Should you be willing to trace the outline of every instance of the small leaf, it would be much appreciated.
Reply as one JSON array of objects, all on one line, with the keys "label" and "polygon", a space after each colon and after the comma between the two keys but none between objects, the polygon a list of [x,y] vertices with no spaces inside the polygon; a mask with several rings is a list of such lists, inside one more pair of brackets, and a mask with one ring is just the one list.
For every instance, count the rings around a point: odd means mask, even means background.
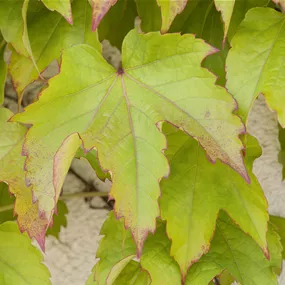
[{"label": "small leaf", "polygon": [[117,47],[117,48],[121,49],[122,43],[124,38],[128,32],[134,28],[135,23],[135,19],[137,15],[136,6],[134,0],[118,0],[117,4],[111,7],[108,12],[102,20],[99,26],[98,31],[100,41],[107,39],[112,45]]},{"label": "small leaf", "polygon": [[91,5],[93,10],[92,17],[92,30],[95,31],[106,14],[113,5],[115,5],[118,0],[89,0],[90,4]]},{"label": "small leaf", "polygon": [[170,27],[173,21],[177,14],[179,14],[183,11],[186,6],[188,0],[157,0],[158,5],[161,7],[162,21],[161,31],[162,33],[166,33]]},{"label": "small leaf", "polygon": [[55,213],[53,217],[53,221],[50,228],[47,230],[47,234],[45,235],[51,235],[59,239],[59,234],[61,230],[61,227],[67,227],[67,220],[66,216],[68,213],[68,209],[65,202],[61,200],[59,200],[57,204],[57,208]]},{"label": "small leaf", "polygon": [[284,180],[285,178],[285,129],[283,129],[279,124],[279,135],[278,135],[280,146],[280,151],[278,155],[278,160],[279,162],[282,166],[282,180]]},{"label": "small leaf", "polygon": [[[171,173],[168,179],[162,180],[161,184],[162,194],[160,199],[161,215],[162,219],[167,220],[167,232],[169,237],[172,241],[171,254],[179,264],[183,275],[185,277],[190,266],[209,250],[211,241],[216,225],[216,219],[220,210],[223,209],[228,213],[243,230],[253,237],[256,242],[260,245],[265,253],[267,253],[267,245],[266,236],[268,216],[267,211],[267,203],[262,190],[256,178],[251,172],[251,167],[247,161],[253,162],[251,149],[246,149],[247,155],[245,160],[251,180],[251,184],[246,183],[244,179],[229,167],[219,162],[214,165],[209,162],[203,149],[196,140],[190,138],[182,132],[175,129],[169,125],[165,125],[164,129],[167,135],[168,145],[167,156],[170,163]],[[253,155],[257,154],[254,150]],[[255,144],[258,144],[255,139]]]},{"label": "small leaf", "polygon": [[39,215],[38,203],[33,203],[31,187],[26,187],[25,179],[24,164],[25,158],[21,155],[23,140],[26,130],[26,128],[17,123],[6,122],[13,114],[8,109],[0,108],[0,182],[5,181],[9,186],[10,193],[16,196],[16,201],[14,211],[18,216],[18,223],[22,232],[27,231],[30,237],[35,237],[43,249],[44,247],[43,243],[48,221],[43,216]]},{"label": "small leaf", "polygon": [[0,35],[0,105],[2,105],[4,101],[4,91],[6,79],[7,73],[7,65],[5,61],[4,60],[4,54],[6,46],[5,41]]},{"label": "small leaf", "polygon": [[236,1],[234,0],[224,1],[226,0],[215,0],[215,5],[217,9],[217,10],[221,12],[224,23],[224,38],[226,38],[230,24],[234,8],[235,4]]},{"label": "small leaf", "polygon": [[269,108],[277,112],[280,124],[285,128],[285,100],[283,94],[285,86],[285,81],[283,75],[285,71],[283,63],[285,59],[285,49],[283,48],[285,43],[285,15],[270,8],[254,8],[248,12],[245,19],[241,24],[231,43],[232,47],[227,58],[227,65],[228,79],[227,86],[229,91],[233,94],[239,105],[238,112],[246,122],[254,101],[257,96],[261,94],[265,96]]},{"label": "small leaf", "polygon": [[116,201],[115,210],[117,217],[125,217],[125,225],[131,230],[140,253],[147,234],[155,230],[155,220],[159,213],[157,200],[160,194],[159,180],[168,174],[169,167],[162,150],[166,148],[166,140],[155,124],[166,120],[182,128],[190,135],[196,137],[206,150],[211,161],[219,159],[228,164],[248,179],[241,152],[242,144],[238,137],[245,129],[239,118],[231,113],[236,106],[232,98],[225,89],[215,85],[215,77],[207,70],[200,67],[201,62],[206,55],[211,52],[212,48],[200,40],[195,39],[193,35],[168,34],[163,36],[158,32],[142,35],[133,30],[126,37],[123,46],[123,70],[117,71],[105,61],[98,51],[87,45],[77,45],[65,51],[62,58],[61,73],[50,81],[50,85],[42,94],[39,101],[27,107],[25,112],[17,115],[11,120],[33,125],[28,132],[24,146],[26,157],[27,180],[31,183],[35,199],[39,201],[40,208],[49,221],[52,211],[59,196],[64,179],[74,155],[83,140],[86,151],[95,147],[98,151],[99,159],[103,169],[111,171],[113,184],[110,195]]},{"label": "small leaf", "polygon": [[[6,184],[2,182],[0,184],[0,207],[11,205],[13,205],[15,201],[15,198],[11,195],[9,193],[7,184]],[[13,221],[15,218],[13,214],[13,209],[9,209],[9,210],[1,212],[0,213],[0,224],[1,224],[7,221]]]},{"label": "small leaf", "polygon": [[[235,279],[243,285],[277,285],[278,283],[276,275],[273,272],[271,263],[264,255],[259,247],[250,237],[240,230],[230,218],[223,213],[221,213],[217,222],[217,227],[214,238],[213,238],[210,251],[200,259],[197,263],[193,264],[189,271],[186,282],[186,285],[207,285],[214,277],[225,269],[226,269],[233,275]],[[269,238],[275,237],[272,243],[277,244],[279,243],[276,235],[269,231],[269,235],[274,235]]]},{"label": "small leaf", "polygon": [[[39,72],[43,72],[53,60],[59,59],[61,54],[62,50],[72,45],[82,43],[87,43],[99,50],[102,49],[97,37],[97,33],[91,33],[91,16],[92,12],[87,0],[73,0],[72,5],[74,12],[74,25],[72,26],[67,23],[62,16],[57,13],[52,12],[46,9],[43,4],[37,1],[32,1],[29,6],[28,16],[28,26],[31,49],[33,52],[34,62],[28,57],[22,56],[13,50],[9,67],[9,71],[12,77],[14,86],[18,94],[21,95],[26,86],[31,83],[39,77],[38,71],[35,68],[35,64],[38,68]],[[39,38],[39,26],[42,31],[44,31]]]},{"label": "small leaf", "polygon": [[285,258],[285,219],[283,217],[273,216],[271,214],[270,219],[270,221],[273,225],[274,226],[274,230],[278,233],[281,239],[281,243],[283,247],[282,255],[284,260]]},{"label": "small leaf", "polygon": [[56,0],[58,1],[52,0],[42,0],[46,7],[52,11],[54,11],[54,10],[58,12],[66,19],[69,24],[73,24],[72,12],[70,0]]},{"label": "small leaf", "polygon": [[42,264],[43,258],[38,249],[31,245],[31,240],[26,235],[20,233],[16,223],[12,222],[6,222],[0,226],[0,257],[1,255],[0,264],[0,284],[11,285],[40,285],[51,285],[50,278],[50,274],[47,268]]}]

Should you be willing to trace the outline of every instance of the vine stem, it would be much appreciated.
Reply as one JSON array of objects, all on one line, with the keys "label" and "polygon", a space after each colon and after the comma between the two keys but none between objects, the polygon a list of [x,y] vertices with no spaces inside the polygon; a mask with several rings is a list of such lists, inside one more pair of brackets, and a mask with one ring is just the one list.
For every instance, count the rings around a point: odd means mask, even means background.
[{"label": "vine stem", "polygon": [[[78,192],[76,193],[64,194],[58,199],[63,200],[65,200],[77,198],[96,197],[108,197],[109,192]],[[14,204],[9,204],[11,205],[0,206],[0,213],[9,210],[14,209]]]}]

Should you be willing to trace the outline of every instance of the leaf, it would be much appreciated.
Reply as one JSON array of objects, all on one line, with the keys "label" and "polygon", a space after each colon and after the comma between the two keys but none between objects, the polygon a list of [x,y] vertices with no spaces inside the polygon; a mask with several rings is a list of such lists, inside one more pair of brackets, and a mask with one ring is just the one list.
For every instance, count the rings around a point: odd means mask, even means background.
[{"label": "leaf", "polygon": [[[162,194],[160,199],[161,215],[162,219],[167,221],[167,234],[172,241],[171,254],[180,266],[182,274],[185,277],[190,266],[209,250],[211,241],[216,225],[216,219],[220,210],[224,209],[246,233],[253,237],[267,255],[267,244],[266,240],[267,222],[269,218],[267,212],[267,203],[262,190],[256,178],[251,172],[252,164],[251,149],[246,149],[247,155],[245,160],[251,180],[251,184],[249,184],[237,173],[219,161],[214,165],[209,162],[203,148],[199,146],[198,142],[179,131],[168,125],[164,127],[168,143],[167,157],[170,163],[171,173],[168,179],[162,180],[161,184]],[[258,144],[255,139],[255,144]]]},{"label": "leaf", "polygon": [[65,202],[61,200],[59,200],[57,204],[57,208],[56,212],[53,217],[53,221],[50,228],[47,230],[47,234],[45,235],[51,235],[59,239],[59,234],[61,230],[61,227],[67,227],[67,220],[66,216],[68,213],[68,209]]},{"label": "leaf", "polygon": [[101,21],[112,6],[115,5],[118,0],[89,0],[90,4],[91,5],[93,10],[92,17],[92,30],[95,31],[99,25]]},{"label": "leaf", "polygon": [[161,31],[162,33],[166,33],[170,27],[176,15],[181,13],[185,7],[187,3],[187,0],[157,0],[158,5],[161,7],[162,21]]},{"label": "leaf", "polygon": [[[186,285],[206,285],[213,279],[215,275],[219,274],[222,270],[227,269],[234,277],[238,281],[243,285],[251,284],[252,285],[278,285],[277,276],[273,272],[271,266],[271,262],[267,260],[258,245],[247,235],[238,228],[228,216],[222,213],[217,222],[217,228],[212,242],[210,251],[200,259],[197,263],[193,264],[189,271],[186,282]],[[274,245],[279,243],[275,234]]]},{"label": "leaf", "polygon": [[[25,112],[15,116],[12,120],[34,125],[28,132],[24,145],[26,159],[27,179],[32,186],[35,199],[39,201],[40,209],[45,213],[45,217],[49,220],[71,161],[80,144],[84,141],[84,147],[86,151],[95,147],[98,151],[99,159],[103,169],[111,171],[113,184],[110,195],[116,201],[115,210],[117,217],[125,217],[125,226],[131,229],[140,254],[147,233],[155,231],[155,220],[159,213],[157,199],[160,195],[159,180],[168,174],[168,163],[162,152],[166,147],[165,137],[155,125],[159,122],[167,120],[182,128],[190,135],[196,137],[207,151],[210,159],[214,161],[218,158],[232,167],[248,179],[240,150],[242,146],[238,136],[244,129],[240,119],[232,114],[235,104],[231,96],[222,88],[215,85],[215,78],[211,73],[200,67],[200,62],[213,49],[202,41],[195,39],[193,35],[184,35],[174,34],[163,36],[158,32],[142,35],[133,30],[126,37],[123,46],[123,70],[117,71],[106,62],[98,51],[89,46],[81,45],[68,49],[63,55],[60,75],[50,81],[50,87],[43,92],[39,101],[27,107]],[[160,52],[156,53],[159,46]]]},{"label": "leaf", "polygon": [[47,268],[42,264],[43,258],[39,250],[32,246],[29,238],[24,234],[20,233],[16,223],[12,222],[6,222],[0,226],[0,257],[1,255],[0,264],[0,284],[11,285],[27,285],[25,284],[34,285],[51,285],[50,278],[50,274]]},{"label": "leaf", "polygon": [[70,0],[56,0],[58,1],[50,0],[42,0],[46,7],[52,11],[56,10],[58,12],[66,19],[69,24],[73,24],[72,12]]},{"label": "leaf", "polygon": [[285,178],[285,129],[284,129],[279,125],[278,124],[279,130],[279,135],[278,135],[280,146],[280,151],[278,155],[278,160],[279,162],[282,166],[282,180],[284,180]]},{"label": "leaf", "polygon": [[129,31],[134,28],[135,20],[137,15],[136,6],[134,0],[118,0],[117,4],[111,7],[107,14],[105,16],[100,23],[98,30],[100,41],[107,39],[112,45],[117,47],[117,48],[121,49],[122,43],[124,38]]},{"label": "leaf", "polygon": [[283,75],[285,70],[283,64],[285,57],[284,43],[285,39],[285,15],[269,8],[254,8],[248,12],[245,19],[241,24],[237,32],[232,41],[232,48],[228,54],[227,63],[228,80],[227,85],[228,90],[233,94],[239,105],[238,113],[246,121],[250,110],[256,97],[262,93],[265,97],[269,108],[277,112],[280,124],[285,127],[285,100],[283,95],[284,85],[284,80]]},{"label": "leaf", "polygon": [[31,187],[26,187],[25,179],[24,166],[25,157],[21,155],[22,150],[23,138],[26,132],[26,128],[17,123],[6,122],[13,114],[8,109],[0,108],[0,182],[5,181],[9,186],[10,193],[16,196],[16,201],[14,211],[18,216],[18,223],[22,232],[27,231],[30,237],[35,237],[43,249],[44,247],[43,243],[48,221],[41,214],[39,215],[38,203],[33,203]]},{"label": "leaf", "polygon": [[224,271],[223,271],[221,275],[220,275],[218,279],[220,283],[220,285],[232,285],[235,280],[230,273],[226,270]]},{"label": "leaf", "polygon": [[1,36],[0,37],[0,105],[2,105],[4,101],[4,91],[6,79],[7,73],[7,65],[5,61],[4,60],[4,54],[6,46],[5,42]]},{"label": "leaf", "polygon": [[101,241],[98,248],[96,256],[101,259],[96,265],[94,270],[96,282],[94,283],[97,285],[105,284],[109,274],[114,266],[122,260],[123,260],[131,255],[132,259],[136,252],[136,247],[130,232],[125,230],[123,220],[117,221],[113,211],[111,211],[101,230],[101,235],[105,235]]},{"label": "leaf", "polygon": [[225,0],[215,0],[215,5],[217,9],[217,10],[221,12],[224,23],[224,38],[226,38],[230,24],[234,8],[236,0],[223,1]]},{"label": "leaf", "polygon": [[166,285],[181,284],[181,275],[180,270],[178,265],[170,255],[169,256],[171,242],[166,235],[165,224],[161,222],[158,222],[156,231],[154,236],[149,236],[145,243],[145,244],[141,258],[141,264],[144,269],[147,270],[150,275],[152,281],[151,285],[159,285],[161,284]]},{"label": "leaf", "polygon": [[108,172],[104,172],[101,167],[98,159],[98,155],[96,150],[94,149],[85,154],[83,149],[81,148],[79,148],[76,153],[75,158],[81,159],[82,158],[88,161],[91,166],[95,171],[97,176],[100,180],[104,181],[108,178],[110,181],[111,179],[111,177],[109,173]]},{"label": "leaf", "polygon": [[[101,46],[97,38],[97,34],[91,32],[91,14],[92,12],[87,0],[74,0],[72,5],[74,13],[74,26],[69,25],[58,13],[52,12],[46,9],[42,3],[33,1],[29,7],[29,12],[27,17],[30,43],[33,52],[34,60],[40,72],[43,72],[54,59],[59,59],[62,50],[72,45],[82,43],[86,43],[94,47],[99,50],[101,50]],[[31,59],[20,55],[12,50],[11,61],[9,67],[9,71],[12,76],[14,86],[18,94],[21,95],[26,86],[38,78],[39,75]],[[43,32],[39,35],[39,26]]]},{"label": "leaf", "polygon": [[284,260],[285,258],[285,219],[281,217],[271,215],[270,217],[270,221],[273,225],[274,226],[274,230],[278,233],[281,239],[281,243],[283,247],[282,256]]},{"label": "leaf", "polygon": [[[14,204],[15,198],[9,194],[8,187],[5,183],[0,183],[0,207],[6,206]],[[13,211],[14,210],[10,209],[6,211],[0,212],[0,224],[1,224],[7,221],[11,221],[15,219],[14,214],[13,216]]]}]

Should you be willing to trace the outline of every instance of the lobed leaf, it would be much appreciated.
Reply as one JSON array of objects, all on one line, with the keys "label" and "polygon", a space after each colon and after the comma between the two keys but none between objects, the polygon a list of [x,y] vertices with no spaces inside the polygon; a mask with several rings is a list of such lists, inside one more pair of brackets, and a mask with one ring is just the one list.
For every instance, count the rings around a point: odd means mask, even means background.
[{"label": "lobed leaf", "polygon": [[276,254],[276,246],[280,247],[278,255],[280,255],[281,248],[278,237],[270,228],[268,235],[269,248],[273,262],[269,261],[264,255],[259,247],[250,237],[240,230],[228,216],[223,213],[221,213],[217,222],[217,228],[212,242],[210,251],[200,259],[197,263],[193,264],[189,271],[186,281],[186,285],[207,285],[214,277],[225,269],[229,271],[237,281],[241,283],[241,285],[272,285],[277,285],[278,283],[277,277],[273,271],[275,265],[276,257],[273,255]]},{"label": "lobed leaf", "polygon": [[[241,229],[247,233],[260,245],[264,252],[268,255],[266,237],[268,216],[267,211],[267,203],[262,190],[257,180],[251,171],[253,160],[251,155],[255,156],[256,152],[252,152],[251,147],[246,149],[247,156],[245,160],[246,164],[251,180],[251,184],[247,184],[242,177],[227,166],[219,162],[214,165],[209,162],[204,151],[197,141],[168,125],[164,127],[167,136],[168,144],[167,157],[170,163],[171,171],[170,177],[161,182],[162,195],[160,199],[161,213],[161,218],[167,221],[167,234],[172,241],[171,254],[180,266],[182,274],[185,277],[190,266],[209,250],[211,241],[216,225],[216,219],[218,214],[221,209],[225,210],[234,219],[236,223],[240,225]],[[256,139],[253,143],[258,146]]]},{"label": "lobed leaf", "polygon": [[56,10],[58,12],[66,19],[69,24],[73,24],[72,12],[70,0],[60,0],[56,1],[52,0],[42,0],[46,7],[52,11]]},{"label": "lobed leaf", "polygon": [[93,10],[92,17],[92,30],[95,31],[99,25],[101,21],[112,6],[115,5],[118,0],[89,0],[90,4],[91,5]]},{"label": "lobed leaf", "polygon": [[[23,56],[12,50],[12,54],[9,67],[9,71],[11,75],[15,89],[20,97],[25,87],[39,77],[38,71],[36,70],[35,65],[38,67],[39,72],[43,72],[51,62],[59,58],[63,49],[75,44],[86,43],[101,51],[101,47],[96,34],[91,32],[91,16],[92,12],[87,0],[73,0],[72,5],[74,12],[74,25],[72,26],[67,23],[61,15],[47,10],[42,3],[36,1],[30,2],[27,18],[28,27],[31,49],[33,52],[34,63],[30,58]],[[39,27],[44,32],[39,33]]]},{"label": "lobed leaf", "polygon": [[11,285],[27,285],[25,284],[34,285],[51,285],[50,278],[50,274],[47,268],[42,264],[43,258],[38,249],[31,245],[31,240],[24,234],[20,233],[16,223],[12,222],[7,222],[0,225],[0,257],[1,255],[0,264],[0,284]]},{"label": "lobed leaf", "polygon": [[283,63],[285,56],[285,51],[284,47],[285,39],[285,15],[270,8],[254,8],[248,12],[245,19],[241,24],[237,32],[232,41],[232,48],[229,53],[227,59],[227,69],[228,75],[227,88],[233,95],[238,102],[239,106],[238,112],[246,122],[250,110],[256,97],[262,93],[265,97],[269,108],[277,112],[279,121],[282,126],[285,126],[285,98],[283,94],[284,86],[284,68]]},{"label": "lobed leaf", "polygon": [[25,158],[21,154],[22,150],[23,138],[26,132],[26,128],[17,123],[6,122],[13,114],[8,109],[0,108],[0,182],[2,181],[8,184],[10,193],[17,197],[14,209],[14,213],[18,215],[17,221],[22,232],[27,231],[30,237],[35,237],[43,249],[44,247],[43,242],[48,222],[38,209],[38,203],[33,203],[31,188],[26,186],[25,179],[24,164]]},{"label": "lobed leaf", "polygon": [[201,40],[195,39],[193,35],[183,35],[174,34],[162,36],[159,32],[142,35],[132,30],[123,43],[123,70],[116,71],[106,62],[98,51],[89,46],[83,45],[72,47],[63,54],[61,73],[50,81],[50,87],[44,91],[39,101],[27,107],[25,112],[15,116],[12,120],[34,125],[28,132],[24,145],[24,152],[26,156],[27,181],[32,185],[34,196],[39,202],[40,209],[45,213],[45,217],[50,220],[55,204],[59,196],[61,187],[71,161],[83,140],[85,150],[97,149],[102,168],[111,171],[113,184],[109,197],[116,199],[115,210],[118,217],[125,217],[125,225],[131,229],[140,254],[147,233],[155,230],[155,220],[159,213],[157,199],[160,195],[159,180],[168,174],[168,162],[161,151],[166,148],[166,139],[155,125],[162,121],[169,121],[182,128],[190,135],[196,137],[206,150],[211,161],[219,159],[228,164],[248,179],[241,153],[242,145],[238,137],[244,128],[239,118],[231,114],[236,104],[225,89],[215,85],[215,77],[200,66],[202,59],[213,49]]}]

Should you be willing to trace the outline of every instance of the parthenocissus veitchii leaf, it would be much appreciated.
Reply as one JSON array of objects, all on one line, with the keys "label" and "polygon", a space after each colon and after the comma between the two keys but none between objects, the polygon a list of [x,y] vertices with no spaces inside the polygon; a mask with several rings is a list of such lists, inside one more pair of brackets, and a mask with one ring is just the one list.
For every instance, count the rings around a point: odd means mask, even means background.
[{"label": "parthenocissus veitchii leaf", "polygon": [[0,251],[1,255],[0,262],[0,284],[11,285],[51,285],[49,270],[44,266],[42,253],[35,247],[31,243],[31,241],[25,233],[21,234],[16,223],[14,222],[7,222],[0,225]]},{"label": "parthenocissus veitchii leaf", "polygon": [[270,8],[253,8],[247,14],[244,20],[239,27],[237,32],[233,38],[231,43],[232,47],[228,55],[226,63],[227,73],[227,89],[233,94],[239,105],[238,112],[246,122],[254,101],[258,95],[263,94],[270,109],[276,111],[281,125],[285,128],[285,98],[284,94],[285,82],[285,67],[283,63],[285,59],[285,51],[284,47],[285,43],[285,15]]},{"label": "parthenocissus veitchii leaf", "polygon": [[45,217],[40,215],[37,202],[35,203],[32,202],[32,196],[31,187],[26,187],[24,167],[25,158],[21,155],[24,136],[26,132],[26,128],[17,123],[6,122],[13,114],[11,111],[2,107],[0,111],[0,182],[2,181],[8,184],[10,193],[14,194],[16,197],[16,201],[14,211],[18,216],[18,223],[21,231],[27,231],[30,237],[35,237],[41,246],[45,246],[41,242],[44,238],[48,221]]},{"label": "parthenocissus veitchii leaf", "polygon": [[266,236],[268,218],[267,203],[260,185],[252,172],[252,164],[254,159],[261,154],[260,148],[255,138],[249,136],[245,159],[248,171],[251,178],[251,184],[247,183],[240,175],[219,161],[214,165],[209,163],[204,150],[200,147],[198,142],[170,125],[164,125],[163,131],[167,134],[168,148],[166,152],[171,168],[171,175],[166,179],[161,181],[162,196],[159,201],[161,208],[161,218],[167,221],[167,234],[172,241],[171,254],[180,265],[182,274],[186,276],[189,267],[210,249],[210,243],[216,227],[216,218],[221,209],[225,210],[245,232],[249,234],[261,247],[268,256]]},{"label": "parthenocissus veitchii leaf", "polygon": [[16,115],[11,120],[33,125],[27,133],[23,149],[26,159],[26,178],[33,190],[34,198],[39,201],[40,209],[48,220],[51,218],[55,204],[58,199],[65,176],[76,151],[82,142],[87,151],[96,147],[102,167],[112,173],[113,184],[109,197],[115,199],[115,210],[117,217],[125,217],[125,226],[130,228],[136,242],[139,255],[148,232],[155,231],[155,220],[159,213],[157,199],[160,195],[159,182],[161,178],[168,175],[169,167],[162,150],[166,148],[166,139],[159,129],[160,122],[167,121],[183,129],[190,135],[196,138],[205,149],[211,161],[219,159],[239,172],[245,179],[249,180],[243,161],[241,150],[243,146],[238,136],[245,131],[241,119],[231,113],[236,107],[236,103],[224,88],[215,85],[215,76],[201,66],[202,58],[215,51],[212,47],[190,35],[169,34],[164,36],[157,32],[142,35],[133,30],[125,38],[122,50],[122,69],[116,70],[106,62],[98,50],[86,45],[75,46],[63,52],[61,70],[59,75],[50,80],[49,88],[44,91],[37,102],[26,108],[25,112]]},{"label": "parthenocissus veitchii leaf", "polygon": [[51,0],[41,0],[45,5],[47,8],[53,11],[55,10],[61,14],[70,24],[73,24],[72,12],[70,0],[57,0],[59,1]]},{"label": "parthenocissus veitchii leaf", "polygon": [[[97,33],[91,32],[92,10],[87,0],[74,0],[72,4],[74,19],[74,24],[70,25],[60,14],[50,11],[39,1],[30,1],[29,8],[27,15],[27,25],[30,47],[33,54],[34,64],[30,57],[21,55],[12,48],[12,53],[9,66],[9,73],[11,74],[14,87],[19,95],[21,95],[26,86],[31,83],[39,77],[39,73],[44,71],[52,61],[60,58],[62,50],[72,45],[84,43],[88,44],[101,51],[101,45],[98,40]],[[45,32],[39,33],[39,27]],[[39,72],[35,69],[35,64],[38,68]],[[21,10],[21,6],[16,8]]]}]

